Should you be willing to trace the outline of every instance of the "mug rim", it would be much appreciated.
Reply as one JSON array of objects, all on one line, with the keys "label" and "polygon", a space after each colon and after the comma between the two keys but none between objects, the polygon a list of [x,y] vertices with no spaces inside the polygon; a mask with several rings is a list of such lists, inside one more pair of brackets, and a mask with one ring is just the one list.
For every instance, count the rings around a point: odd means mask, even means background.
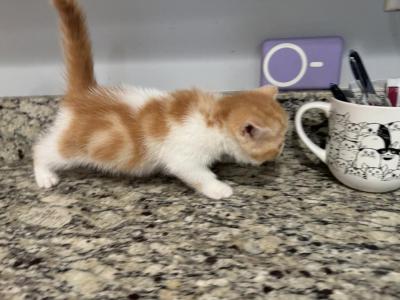
[{"label": "mug rim", "polygon": [[400,106],[394,106],[396,107],[390,106],[373,106],[358,104],[347,102],[342,101],[335,98],[336,97],[331,96],[330,101],[336,103],[336,104],[351,107],[356,108],[369,109],[388,110],[392,110],[399,109],[400,111]]}]

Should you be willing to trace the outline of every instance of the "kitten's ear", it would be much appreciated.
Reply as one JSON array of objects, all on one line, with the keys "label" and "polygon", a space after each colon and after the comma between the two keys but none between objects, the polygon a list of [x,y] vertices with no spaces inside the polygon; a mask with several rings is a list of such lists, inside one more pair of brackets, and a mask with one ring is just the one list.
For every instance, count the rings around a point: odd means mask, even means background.
[{"label": "kitten's ear", "polygon": [[265,94],[271,96],[275,99],[276,99],[279,92],[279,91],[278,87],[271,85],[267,85],[260,87],[256,89],[256,90]]},{"label": "kitten's ear", "polygon": [[264,127],[259,126],[252,122],[245,122],[241,128],[241,130],[240,134],[244,137],[253,140],[259,140],[271,135],[272,132],[270,128]]}]

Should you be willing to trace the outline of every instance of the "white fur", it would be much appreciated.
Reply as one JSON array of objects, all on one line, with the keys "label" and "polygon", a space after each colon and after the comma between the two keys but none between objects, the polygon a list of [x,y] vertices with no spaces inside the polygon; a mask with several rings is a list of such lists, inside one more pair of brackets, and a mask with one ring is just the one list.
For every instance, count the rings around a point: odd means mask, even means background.
[{"label": "white fur", "polygon": [[[208,127],[202,115],[198,112],[194,112],[182,123],[169,123],[170,130],[168,135],[161,141],[145,137],[146,153],[146,159],[130,173],[138,176],[150,174],[160,170],[166,173],[174,175],[189,185],[210,198],[217,199],[228,197],[232,195],[232,190],[230,186],[218,180],[216,176],[209,168],[211,164],[220,159],[224,155],[229,155],[239,162],[257,164],[244,153],[234,139],[222,129]],[[59,182],[55,170],[80,165],[94,166],[99,169],[118,173],[118,166],[124,165],[124,152],[128,158],[129,149],[123,149],[121,156],[117,162],[107,163],[100,163],[87,157],[77,157],[72,160],[67,160],[59,154],[58,145],[59,139],[63,131],[68,128],[71,120],[71,112],[62,107],[52,128],[39,141],[34,148],[34,168],[36,181],[39,187],[49,188]],[[117,98],[128,104],[135,110],[142,108],[147,102],[155,97],[169,96],[164,92],[154,90],[135,88],[127,88],[124,93],[120,90],[111,90],[110,93],[119,93]],[[94,144],[108,138],[100,132],[93,142]],[[113,124],[116,128],[119,126],[117,120]]]},{"label": "white fur", "polygon": [[217,180],[216,176],[207,168],[225,153],[226,146],[229,142],[227,137],[221,130],[208,128],[203,117],[200,113],[193,113],[182,123],[170,123],[171,132],[162,143],[156,143],[153,141],[147,141],[147,145],[150,150],[151,156],[155,158],[166,172],[174,175],[189,185],[195,188],[210,198],[217,199],[228,197],[232,194],[232,189],[224,183]]},{"label": "white fur", "polygon": [[40,138],[38,143],[34,147],[34,152],[33,156],[34,160],[34,172],[36,181],[39,187],[45,188],[49,188],[52,186],[57,184],[59,180],[54,170],[65,167],[69,164],[59,153],[58,148],[58,140],[63,130],[68,127],[72,117],[71,112],[63,108],[58,114],[54,123],[47,133]]},{"label": "white fur", "polygon": [[121,91],[119,99],[123,102],[127,104],[135,110],[139,110],[150,100],[156,98],[161,99],[164,97],[169,96],[167,92],[155,89],[148,88],[132,87],[124,86]]}]

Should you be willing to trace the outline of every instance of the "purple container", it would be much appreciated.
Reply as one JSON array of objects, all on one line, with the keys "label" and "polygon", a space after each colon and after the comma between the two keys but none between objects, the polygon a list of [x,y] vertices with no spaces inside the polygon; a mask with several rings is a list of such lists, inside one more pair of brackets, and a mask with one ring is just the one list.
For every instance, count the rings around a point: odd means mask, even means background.
[{"label": "purple container", "polygon": [[331,83],[339,84],[342,61],[343,49],[343,39],[340,37],[317,37],[315,38],[293,38],[268,40],[263,43],[262,50],[262,60],[261,85],[271,84],[277,86],[281,89],[288,90],[317,89],[328,89]]}]

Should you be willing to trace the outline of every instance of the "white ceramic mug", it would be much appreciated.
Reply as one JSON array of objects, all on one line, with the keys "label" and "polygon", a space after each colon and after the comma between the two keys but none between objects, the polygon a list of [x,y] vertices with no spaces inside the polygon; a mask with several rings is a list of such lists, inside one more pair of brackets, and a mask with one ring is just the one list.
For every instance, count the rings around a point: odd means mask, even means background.
[{"label": "white ceramic mug", "polygon": [[[386,107],[359,105],[345,102],[332,98],[330,103],[320,102],[312,102],[304,105],[297,111],[295,123],[297,133],[306,146],[326,164],[332,173],[339,181],[348,186],[355,189],[368,192],[388,192],[400,188],[400,107]],[[325,113],[329,121],[328,140],[326,150],[319,147],[311,141],[304,131],[302,124],[302,115],[310,109],[320,109]]]}]

